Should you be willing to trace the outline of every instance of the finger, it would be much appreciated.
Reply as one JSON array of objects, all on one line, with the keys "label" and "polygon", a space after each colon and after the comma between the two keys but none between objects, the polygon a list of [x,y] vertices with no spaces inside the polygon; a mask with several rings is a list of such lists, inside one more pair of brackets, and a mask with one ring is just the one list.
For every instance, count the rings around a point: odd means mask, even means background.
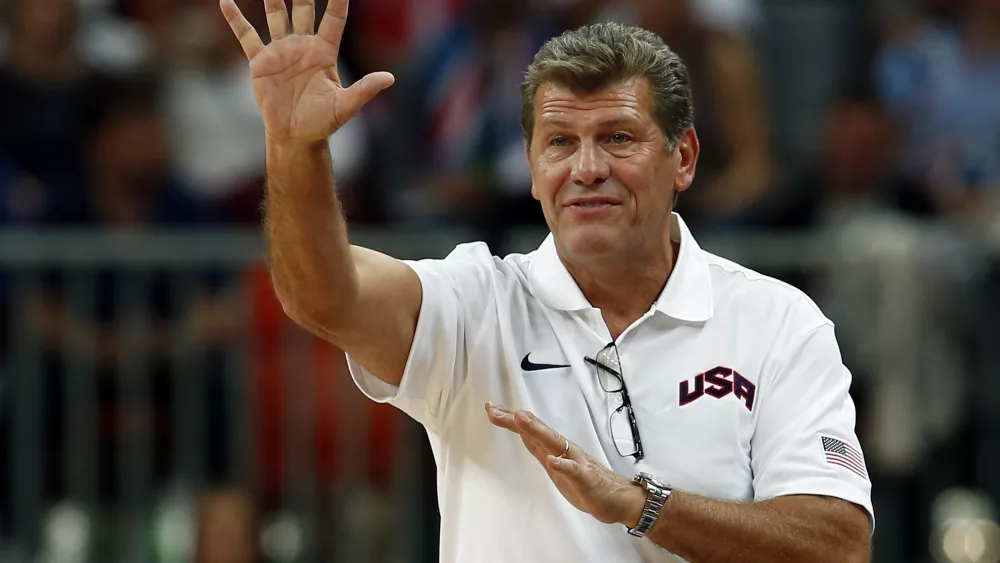
[{"label": "finger", "polygon": [[339,49],[348,13],[348,0],[329,0],[327,6],[325,13],[320,23],[318,35],[327,42]]},{"label": "finger", "polygon": [[367,75],[346,90],[346,102],[344,106],[343,114],[336,116],[341,126],[355,116],[361,108],[380,92],[394,83],[394,76],[387,72],[376,72]]},{"label": "finger", "polygon": [[510,430],[516,433],[518,431],[515,427],[513,414],[511,412],[500,406],[487,402],[486,405],[486,409],[490,422],[496,426]]},{"label": "finger", "polygon": [[272,41],[280,39],[287,36],[289,27],[288,18],[288,14],[284,0],[264,0],[266,14],[269,31]]},{"label": "finger", "polygon": [[581,478],[583,473],[583,468],[582,464],[574,460],[550,455],[546,458],[545,463],[548,468],[552,471],[570,478],[577,479]]},{"label": "finger", "polygon": [[548,457],[552,457],[553,455],[548,447],[540,442],[524,435],[521,435],[522,442],[531,455],[541,464],[545,465]]},{"label": "finger", "polygon": [[522,435],[527,435],[542,444],[548,451],[554,455],[562,454],[565,449],[566,443],[566,439],[558,432],[544,424],[538,417],[529,412],[521,411],[514,416],[515,426]]},{"label": "finger", "polygon": [[239,9],[234,0],[220,0],[220,7],[222,12],[234,33],[239,40],[248,59],[253,59],[263,48],[263,44],[259,36],[253,26],[248,22]]},{"label": "finger", "polygon": [[314,0],[293,0],[292,9],[292,21],[294,33],[304,35],[313,35],[315,28],[315,5]]}]

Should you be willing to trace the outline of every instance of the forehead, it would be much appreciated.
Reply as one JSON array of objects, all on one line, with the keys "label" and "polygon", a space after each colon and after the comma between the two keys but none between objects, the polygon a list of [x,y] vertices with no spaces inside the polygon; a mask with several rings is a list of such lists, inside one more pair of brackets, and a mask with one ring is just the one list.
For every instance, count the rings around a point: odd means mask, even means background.
[{"label": "forehead", "polygon": [[552,83],[544,83],[537,90],[535,99],[536,125],[543,126],[554,123],[569,124],[581,126],[595,125],[608,120],[636,120],[642,122],[652,122],[650,88],[645,78],[639,77],[614,84],[594,92],[581,92],[568,87]]}]

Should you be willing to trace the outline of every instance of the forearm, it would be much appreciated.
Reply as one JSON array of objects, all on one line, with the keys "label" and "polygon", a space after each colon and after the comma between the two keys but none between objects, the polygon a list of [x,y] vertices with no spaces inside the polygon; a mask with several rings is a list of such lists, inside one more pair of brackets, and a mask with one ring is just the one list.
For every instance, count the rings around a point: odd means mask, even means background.
[{"label": "forearm", "polygon": [[267,194],[265,204],[265,228],[272,279],[276,293],[287,313],[297,321],[312,324],[325,324],[337,316],[338,312],[352,303],[358,287],[358,280],[347,233],[346,221],[336,194],[331,159],[325,142],[302,148],[291,149],[269,141],[267,145]]},{"label": "forearm", "polygon": [[[671,497],[647,537],[656,544],[692,563],[867,563],[869,550],[867,522],[857,507],[843,501],[818,497],[785,497],[771,501],[741,504],[725,502],[677,491]],[[631,500],[630,525],[636,524],[645,496],[643,492]]]}]

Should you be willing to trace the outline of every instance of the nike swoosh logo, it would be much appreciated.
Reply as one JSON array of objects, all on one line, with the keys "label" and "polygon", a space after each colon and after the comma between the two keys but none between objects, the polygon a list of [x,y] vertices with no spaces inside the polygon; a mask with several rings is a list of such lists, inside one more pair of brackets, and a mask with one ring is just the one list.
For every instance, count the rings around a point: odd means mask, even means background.
[{"label": "nike swoosh logo", "polygon": [[534,363],[529,360],[530,352],[522,359],[521,368],[524,371],[537,371],[571,367],[568,365],[554,364]]}]

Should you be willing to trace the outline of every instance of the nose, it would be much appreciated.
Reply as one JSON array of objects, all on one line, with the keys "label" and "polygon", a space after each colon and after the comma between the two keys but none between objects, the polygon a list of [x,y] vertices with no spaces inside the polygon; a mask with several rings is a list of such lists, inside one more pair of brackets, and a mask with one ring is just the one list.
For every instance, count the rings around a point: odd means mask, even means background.
[{"label": "nose", "polygon": [[600,146],[594,143],[583,143],[575,156],[571,175],[571,179],[575,184],[586,187],[593,187],[601,184],[609,178],[610,170],[606,155]]}]

